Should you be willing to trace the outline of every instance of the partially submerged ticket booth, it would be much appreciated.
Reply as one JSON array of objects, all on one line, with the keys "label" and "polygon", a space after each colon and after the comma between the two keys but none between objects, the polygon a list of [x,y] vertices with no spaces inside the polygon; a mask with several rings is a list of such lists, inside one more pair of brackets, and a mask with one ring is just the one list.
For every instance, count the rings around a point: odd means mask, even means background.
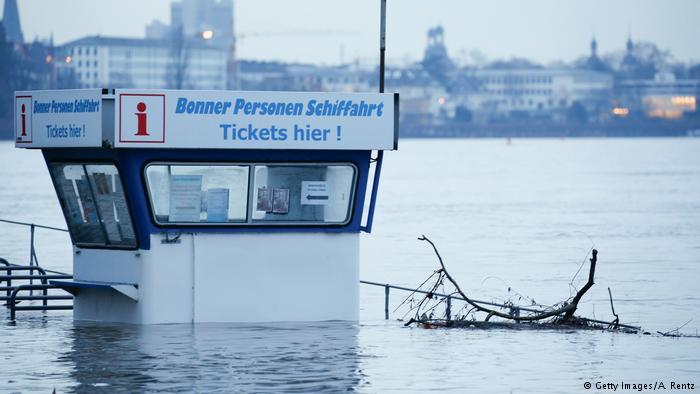
[{"label": "partially submerged ticket booth", "polygon": [[389,94],[144,90],[91,90],[15,92],[15,127],[17,148],[41,148],[69,229],[74,249],[74,281],[54,281],[75,295],[74,316],[76,320],[141,323],[357,320],[359,309],[359,232],[370,232],[383,151],[397,149],[398,95]]}]

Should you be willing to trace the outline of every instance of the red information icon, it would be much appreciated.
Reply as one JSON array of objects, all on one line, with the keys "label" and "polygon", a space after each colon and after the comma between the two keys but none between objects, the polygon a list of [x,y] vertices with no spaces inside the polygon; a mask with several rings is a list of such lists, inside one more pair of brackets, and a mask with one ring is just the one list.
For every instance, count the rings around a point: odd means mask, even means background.
[{"label": "red information icon", "polygon": [[139,102],[136,107],[138,112],[135,114],[137,118],[137,131],[135,135],[140,136],[148,136],[149,134],[147,130],[147,116],[146,111],[147,107],[145,103]]},{"label": "red information icon", "polygon": [[17,143],[32,143],[32,118],[31,114],[32,102],[32,96],[15,96],[15,139]]},{"label": "red information icon", "polygon": [[165,143],[165,95],[161,94],[119,94],[119,116],[118,120],[119,140],[120,143]]}]

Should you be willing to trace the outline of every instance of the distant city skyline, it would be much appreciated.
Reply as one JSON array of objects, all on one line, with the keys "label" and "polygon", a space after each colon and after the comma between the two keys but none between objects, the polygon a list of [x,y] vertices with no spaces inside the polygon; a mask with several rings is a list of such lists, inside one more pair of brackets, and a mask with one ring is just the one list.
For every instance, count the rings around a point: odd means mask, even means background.
[{"label": "distant city skyline", "polygon": [[[567,2],[544,0],[524,2],[516,0],[499,0],[486,3],[451,1],[429,2],[414,0],[388,0],[388,63],[397,65],[421,59],[425,48],[427,29],[440,24],[445,28],[445,40],[450,56],[462,63],[472,63],[480,55],[472,56],[476,50],[489,60],[523,57],[544,64],[556,61],[571,61],[588,53],[591,37],[596,36],[600,53],[623,49],[629,34],[636,41],[652,41],[664,50],[670,50],[675,59],[684,62],[700,60],[700,42],[693,38],[700,36],[700,27],[694,20],[700,13],[700,2],[691,0],[654,1],[650,0],[625,0],[609,2],[599,0]],[[375,61],[377,56],[379,0],[336,1],[298,0],[293,2],[265,0],[234,0],[235,31],[238,36],[238,57],[243,59],[330,64],[359,60],[366,62]],[[56,44],[91,35],[130,37],[143,37],[146,25],[155,19],[168,23],[170,18],[170,0],[124,0],[119,2],[79,0],[19,0],[19,12],[25,40],[47,39],[52,33]]]}]

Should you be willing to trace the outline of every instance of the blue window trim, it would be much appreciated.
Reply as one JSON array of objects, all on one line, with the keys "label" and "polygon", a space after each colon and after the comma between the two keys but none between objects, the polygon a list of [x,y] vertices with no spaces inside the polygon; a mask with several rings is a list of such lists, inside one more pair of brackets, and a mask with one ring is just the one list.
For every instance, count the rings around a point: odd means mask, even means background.
[{"label": "blue window trim", "polygon": [[50,176],[62,213],[68,225],[69,219],[65,210],[61,203],[61,199],[59,195],[59,188],[51,172],[50,164],[80,165],[84,168],[88,165],[113,165],[119,173],[122,190],[125,194],[127,209],[129,213],[131,221],[132,231],[134,231],[136,236],[135,245],[103,244],[95,244],[76,242],[71,226],[67,226],[69,230],[69,234],[72,243],[78,247],[86,249],[99,249],[122,250],[135,250],[139,249],[140,239],[138,235],[138,231],[129,199],[129,197],[124,189],[125,187],[122,177],[122,172],[117,162],[112,160],[102,160],[98,159],[94,160],[70,159],[61,160],[61,159],[48,161],[45,156],[47,166]]},{"label": "blue window trim", "polygon": [[[42,150],[47,163],[54,161],[111,161],[118,167],[130,210],[138,244],[140,249],[150,249],[150,238],[151,234],[176,233],[273,233],[293,232],[356,233],[364,230],[361,222],[367,189],[371,151],[367,150],[338,151],[318,150],[224,150],[200,149],[119,149],[84,148],[54,148]],[[144,174],[145,166],[150,162],[209,162],[324,163],[348,162],[357,166],[357,182],[355,190],[355,200],[351,213],[351,219],[346,225],[292,225],[262,226],[251,225],[232,227],[178,226],[174,228],[159,226],[153,220]]]},{"label": "blue window trim", "polygon": [[[192,223],[182,222],[165,223],[157,221],[157,216],[154,211],[150,186],[148,185],[147,172],[149,166],[245,166],[249,168],[248,179],[248,185],[255,181],[255,166],[306,166],[310,167],[317,166],[346,166],[353,169],[353,176],[351,188],[351,193],[354,197],[359,175],[359,170],[353,162],[298,162],[225,162],[220,161],[194,162],[171,162],[149,161],[145,163],[143,172],[151,215],[154,223],[157,227],[178,230],[184,227],[209,228],[244,227],[278,227],[282,226],[291,227],[341,227],[351,223],[354,212],[355,198],[351,199],[347,210],[345,219],[341,222],[313,222],[257,221],[248,217],[254,210],[246,204],[246,219],[242,221],[236,221],[220,223],[196,222]],[[246,187],[248,197],[254,192]]]}]

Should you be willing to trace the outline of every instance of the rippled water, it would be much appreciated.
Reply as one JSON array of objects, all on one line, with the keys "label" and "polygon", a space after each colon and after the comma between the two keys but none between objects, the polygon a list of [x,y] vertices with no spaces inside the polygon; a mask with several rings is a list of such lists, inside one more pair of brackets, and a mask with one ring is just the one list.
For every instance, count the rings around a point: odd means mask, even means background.
[{"label": "rippled water", "polygon": [[[361,278],[415,287],[437,266],[431,249],[414,239],[423,232],[436,242],[449,269],[468,293],[480,299],[506,298],[508,286],[543,303],[552,303],[570,296],[569,282],[593,245],[600,251],[595,286],[583,300],[582,315],[611,319],[606,289],[610,286],[621,321],[639,324],[650,332],[670,330],[692,319],[682,330],[693,333],[700,328],[700,139],[608,139],[542,140],[515,140],[510,146],[499,140],[402,140],[400,150],[386,155],[374,233],[362,239]],[[69,312],[21,312],[16,324],[0,324],[0,392],[65,391],[86,392],[341,392],[419,392],[439,390],[457,392],[585,392],[585,382],[619,383],[694,382],[700,390],[700,340],[592,332],[437,330],[405,328],[395,320],[383,321],[383,289],[362,287],[360,324],[337,322],[311,323],[131,326],[74,325]],[[65,227],[39,152],[20,151],[0,142],[0,218],[25,220]],[[47,268],[70,270],[70,252],[67,235],[38,232],[39,260]],[[0,254],[18,262],[26,260],[28,232],[0,223]],[[392,310],[400,300],[400,294],[392,293]],[[392,319],[404,315],[401,309],[392,314]]]}]

